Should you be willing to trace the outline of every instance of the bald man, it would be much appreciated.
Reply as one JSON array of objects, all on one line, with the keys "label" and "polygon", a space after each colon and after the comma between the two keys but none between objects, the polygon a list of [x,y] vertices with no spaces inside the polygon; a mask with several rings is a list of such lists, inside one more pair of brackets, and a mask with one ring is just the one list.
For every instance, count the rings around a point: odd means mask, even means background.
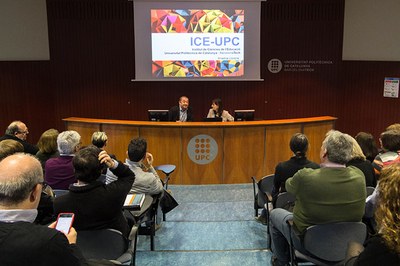
[{"label": "bald man", "polygon": [[80,265],[85,261],[80,250],[76,245],[77,234],[74,228],[66,235],[54,229],[54,223],[48,227],[34,224],[32,223],[35,219],[42,189],[43,179],[43,172],[39,161],[31,155],[19,153],[7,157],[0,162],[0,254],[3,254],[0,263],[3,265]]},{"label": "bald man", "polygon": [[179,99],[179,103],[178,101],[179,106],[174,106],[170,109],[168,114],[169,116],[169,121],[178,122],[189,122],[193,121],[193,113],[192,109],[189,105],[189,98],[186,96],[181,96]]},{"label": "bald man", "polygon": [[38,152],[38,148],[36,146],[29,143],[26,140],[29,133],[28,128],[22,121],[13,121],[7,128],[4,136],[0,137],[0,141],[4,140],[9,139],[15,140],[21,143],[24,147],[24,152],[27,153],[34,155]]}]

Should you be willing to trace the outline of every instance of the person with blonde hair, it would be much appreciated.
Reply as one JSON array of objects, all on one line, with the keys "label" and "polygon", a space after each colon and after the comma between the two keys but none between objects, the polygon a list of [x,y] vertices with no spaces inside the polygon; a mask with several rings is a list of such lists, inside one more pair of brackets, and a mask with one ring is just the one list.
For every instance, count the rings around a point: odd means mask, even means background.
[{"label": "person with blonde hair", "polygon": [[39,160],[41,163],[43,169],[45,168],[45,164],[48,159],[56,157],[59,155],[58,150],[57,142],[57,138],[59,134],[58,130],[52,128],[47,130],[43,132],[37,144],[39,150],[36,154],[36,156]]},{"label": "person with blonde hair", "polygon": [[98,132],[94,132],[91,139],[92,144],[97,147],[101,149],[105,149],[103,148],[107,145],[108,137],[105,132],[97,131]]},{"label": "person with blonde hair", "polygon": [[8,156],[18,152],[22,152],[24,151],[24,147],[23,146],[20,142],[10,139],[8,139],[0,141],[0,161]]},{"label": "person with blonde hair", "polygon": [[359,243],[353,242],[349,244],[349,248],[347,254],[348,261],[344,265],[400,265],[400,180],[400,163],[395,163],[385,167],[382,170],[377,191],[377,202],[375,216],[377,223],[378,234],[372,237],[365,242],[364,247]]},{"label": "person with blonde hair", "polygon": [[400,123],[395,123],[390,125],[386,128],[386,132],[387,131],[391,130],[400,131]]},{"label": "person with blonde hair", "polygon": [[351,141],[353,146],[352,151],[352,155],[351,160],[345,165],[348,166],[354,166],[360,169],[363,173],[365,177],[366,185],[366,186],[370,186],[375,187],[377,182],[374,169],[370,161],[367,160],[360,146],[356,140],[353,137],[349,136],[349,138]]}]

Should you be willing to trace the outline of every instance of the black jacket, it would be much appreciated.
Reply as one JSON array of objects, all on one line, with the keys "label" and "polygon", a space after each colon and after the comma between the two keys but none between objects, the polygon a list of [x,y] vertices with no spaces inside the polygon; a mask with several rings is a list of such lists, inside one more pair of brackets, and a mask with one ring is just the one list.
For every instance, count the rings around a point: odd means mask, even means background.
[{"label": "black jacket", "polygon": [[[174,122],[179,121],[180,117],[180,111],[179,106],[175,106],[171,108],[168,113],[168,120]],[[190,122],[194,121],[193,116],[193,112],[191,107],[189,106],[187,110],[187,119],[186,121]]]},{"label": "black jacket", "polygon": [[99,181],[95,181],[85,186],[77,186],[71,185],[67,194],[55,198],[54,205],[54,213],[57,215],[62,212],[71,212],[75,213],[75,218],[73,226],[77,231],[84,230],[112,228],[120,231],[123,235],[128,236],[130,230],[126,219],[123,214],[122,209],[126,196],[129,192],[135,179],[134,173],[125,165],[119,162],[118,167],[112,171],[118,178],[118,180],[107,185]]},{"label": "black jacket", "polygon": [[24,152],[27,153],[34,155],[38,152],[39,149],[34,145],[31,144],[16,137],[16,136],[6,134],[1,137],[0,136],[0,141],[8,139],[14,140],[19,142],[23,145],[24,149]]},{"label": "black jacket", "polygon": [[41,265],[62,265],[69,266],[85,264],[85,261],[79,248],[74,244],[70,244],[64,234],[54,229],[51,229],[45,226],[35,224],[27,222],[18,222],[10,223],[0,222],[0,249],[1,257],[0,264],[9,266],[32,265],[40,266]]}]

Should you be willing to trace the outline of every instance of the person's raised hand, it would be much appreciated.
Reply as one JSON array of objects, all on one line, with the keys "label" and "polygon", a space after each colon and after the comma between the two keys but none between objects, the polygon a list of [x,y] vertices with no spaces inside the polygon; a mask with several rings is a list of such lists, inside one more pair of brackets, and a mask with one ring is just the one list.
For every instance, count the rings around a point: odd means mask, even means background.
[{"label": "person's raised hand", "polygon": [[107,154],[107,152],[103,150],[103,151],[100,152],[98,158],[101,164],[105,164],[108,168],[113,168],[114,166],[114,162],[111,157]]}]

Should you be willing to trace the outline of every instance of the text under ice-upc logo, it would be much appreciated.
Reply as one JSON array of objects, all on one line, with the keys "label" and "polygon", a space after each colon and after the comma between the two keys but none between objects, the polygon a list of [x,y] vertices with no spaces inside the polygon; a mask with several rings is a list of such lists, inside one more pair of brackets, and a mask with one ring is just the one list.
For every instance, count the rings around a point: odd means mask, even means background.
[{"label": "text under ice-upc logo", "polygon": [[207,164],[211,162],[215,159],[218,154],[218,146],[216,142],[211,136],[203,134],[199,135],[197,135],[192,138],[189,142],[187,148],[187,152],[189,157],[194,163],[199,164]]}]

